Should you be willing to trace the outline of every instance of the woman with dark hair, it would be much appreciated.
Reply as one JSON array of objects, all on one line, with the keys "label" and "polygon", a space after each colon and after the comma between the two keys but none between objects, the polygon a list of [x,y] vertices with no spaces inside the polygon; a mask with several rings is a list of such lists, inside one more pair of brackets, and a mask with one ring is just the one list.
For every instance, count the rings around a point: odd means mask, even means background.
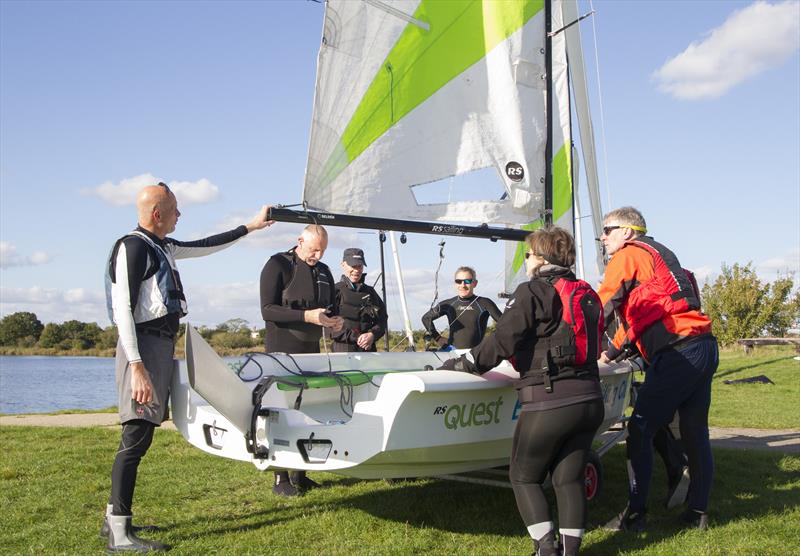
[{"label": "woman with dark hair", "polygon": [[534,232],[527,237],[526,268],[530,281],[519,286],[510,299],[493,335],[487,337],[477,346],[459,358],[446,361],[442,368],[482,374],[508,358],[520,374],[517,387],[522,409],[514,434],[509,474],[520,514],[537,548],[538,556],[562,554],[557,546],[553,522],[542,484],[550,473],[557,501],[561,549],[565,555],[577,555],[586,525],[587,509],[584,488],[584,471],[592,441],[604,415],[597,363],[600,350],[602,307],[598,296],[586,282],[577,279],[571,269],[575,259],[575,246],[571,235],[561,228],[549,227]]}]

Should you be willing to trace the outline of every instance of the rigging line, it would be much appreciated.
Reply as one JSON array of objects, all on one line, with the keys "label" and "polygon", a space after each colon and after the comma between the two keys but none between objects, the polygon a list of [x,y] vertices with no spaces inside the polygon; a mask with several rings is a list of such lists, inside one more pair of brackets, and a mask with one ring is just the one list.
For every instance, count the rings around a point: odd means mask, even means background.
[{"label": "rigging line", "polygon": [[[611,210],[611,186],[608,175],[608,159],[607,154],[603,104],[600,74],[599,53],[597,40],[596,23],[597,17],[592,17],[592,30],[594,47],[596,76],[600,114],[601,139],[603,154],[603,170],[604,168],[607,202],[607,210]],[[589,0],[590,5],[590,9],[594,12],[593,0]]]},{"label": "rigging line", "polygon": [[434,296],[429,309],[433,309],[438,299],[439,291],[438,286],[438,282],[439,274],[444,258],[444,251],[445,241],[442,239],[439,244],[438,244],[440,248],[439,253],[439,262],[435,272],[434,281],[435,290],[434,288]]}]

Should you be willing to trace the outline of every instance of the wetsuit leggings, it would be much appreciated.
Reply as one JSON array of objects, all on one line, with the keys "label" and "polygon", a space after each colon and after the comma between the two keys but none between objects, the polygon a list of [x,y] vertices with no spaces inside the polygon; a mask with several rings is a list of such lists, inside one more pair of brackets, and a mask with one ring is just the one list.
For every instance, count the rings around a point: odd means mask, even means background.
[{"label": "wetsuit leggings", "polygon": [[585,466],[594,436],[603,419],[604,407],[601,398],[558,408],[538,411],[522,411],[515,430],[509,475],[520,514],[526,526],[551,521],[549,506],[543,490],[543,483],[550,472],[557,501],[560,529],[586,529]]},{"label": "wetsuit leggings", "polygon": [[112,485],[110,503],[113,507],[113,515],[131,515],[132,504],[139,463],[151,444],[155,427],[153,423],[143,420],[133,420],[122,424],[122,436],[112,469],[111,480]]},{"label": "wetsuit leggings", "polygon": [[713,478],[714,463],[709,440],[708,415],[711,399],[711,382],[718,365],[718,349],[716,339],[710,335],[698,339],[677,349],[669,349],[658,353],[646,371],[645,380],[638,392],[633,414],[628,424],[627,455],[633,472],[629,500],[631,511],[641,511],[646,509],[652,472],[653,454],[653,438],[657,431],[671,421],[677,408],[680,419],[681,438],[688,457],[688,463],[691,480],[688,497],[688,508],[706,512]]}]

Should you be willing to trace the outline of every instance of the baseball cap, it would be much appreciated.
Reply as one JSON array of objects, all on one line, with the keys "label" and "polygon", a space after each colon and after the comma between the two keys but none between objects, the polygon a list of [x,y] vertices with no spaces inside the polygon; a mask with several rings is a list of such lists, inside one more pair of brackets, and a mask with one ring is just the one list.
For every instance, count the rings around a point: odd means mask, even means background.
[{"label": "baseball cap", "polygon": [[343,253],[343,261],[352,266],[366,266],[363,250],[358,248],[346,248]]}]

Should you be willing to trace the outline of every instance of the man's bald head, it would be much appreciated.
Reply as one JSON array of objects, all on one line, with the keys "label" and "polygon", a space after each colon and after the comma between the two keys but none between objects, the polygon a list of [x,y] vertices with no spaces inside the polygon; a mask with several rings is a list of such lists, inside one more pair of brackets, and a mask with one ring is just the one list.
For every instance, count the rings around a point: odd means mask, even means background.
[{"label": "man's bald head", "polygon": [[169,188],[165,184],[145,186],[141,189],[137,196],[136,202],[139,226],[162,238],[173,231],[180,213],[177,208],[177,200]]},{"label": "man's bald head", "polygon": [[305,227],[298,239],[298,243],[295,251],[299,258],[305,262],[310,266],[314,266],[322,257],[327,248],[328,240],[328,234],[324,227],[320,225],[312,224]]}]

